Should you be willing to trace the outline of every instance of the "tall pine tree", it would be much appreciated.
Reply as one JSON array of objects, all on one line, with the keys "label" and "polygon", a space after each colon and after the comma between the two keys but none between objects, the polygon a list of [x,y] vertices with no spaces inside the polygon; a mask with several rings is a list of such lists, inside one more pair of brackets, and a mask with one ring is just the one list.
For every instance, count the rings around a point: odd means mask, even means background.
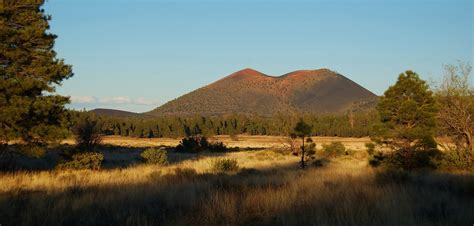
[{"label": "tall pine tree", "polygon": [[395,85],[391,86],[380,99],[377,108],[380,116],[381,124],[379,136],[374,138],[376,141],[386,145],[395,151],[397,158],[394,159],[397,164],[406,169],[410,169],[429,165],[429,153],[435,150],[437,145],[434,139],[436,123],[435,116],[437,112],[437,106],[433,94],[426,82],[419,78],[418,74],[412,71],[408,71],[399,75],[398,80]]},{"label": "tall pine tree", "polygon": [[55,87],[61,84],[64,79],[68,79],[73,75],[71,66],[64,63],[63,59],[58,59],[53,48],[56,35],[48,33],[50,16],[46,14],[42,8],[44,0],[27,1],[3,0],[0,4],[0,125],[0,141],[4,144],[13,139],[18,139],[30,143],[43,143],[61,138],[66,130],[60,125],[66,112],[64,105],[69,102],[69,98],[55,94]]}]

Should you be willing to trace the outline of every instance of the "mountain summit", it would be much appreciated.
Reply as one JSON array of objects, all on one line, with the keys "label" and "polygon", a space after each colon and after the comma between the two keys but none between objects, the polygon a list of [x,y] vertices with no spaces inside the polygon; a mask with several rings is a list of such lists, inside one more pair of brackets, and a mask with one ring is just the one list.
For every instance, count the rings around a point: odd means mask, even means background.
[{"label": "mountain summit", "polygon": [[233,113],[256,113],[262,115],[271,115],[275,113],[306,112],[329,113],[346,111],[352,108],[371,108],[378,97],[368,90],[340,74],[327,69],[311,70],[300,70],[280,76],[273,76],[267,75],[250,68],[246,68],[231,74],[215,82],[184,95],[163,105],[148,113],[152,115],[188,115],[192,114],[211,115],[219,115]]}]

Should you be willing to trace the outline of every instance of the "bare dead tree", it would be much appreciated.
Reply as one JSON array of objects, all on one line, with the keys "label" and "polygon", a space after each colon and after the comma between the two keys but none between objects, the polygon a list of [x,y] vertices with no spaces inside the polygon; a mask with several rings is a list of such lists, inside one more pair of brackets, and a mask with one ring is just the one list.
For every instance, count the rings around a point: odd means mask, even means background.
[{"label": "bare dead tree", "polygon": [[458,66],[452,65],[446,65],[444,79],[436,93],[440,104],[440,109],[437,117],[439,126],[442,132],[451,138],[454,142],[454,146],[444,145],[449,150],[455,149],[458,151],[462,150],[471,157],[473,150],[474,118],[474,90],[469,83],[472,68],[471,64],[459,62]]},{"label": "bare dead tree", "polygon": [[282,149],[291,153],[296,156],[298,155],[300,144],[301,143],[295,134],[291,134],[282,138],[281,145],[282,145]]}]

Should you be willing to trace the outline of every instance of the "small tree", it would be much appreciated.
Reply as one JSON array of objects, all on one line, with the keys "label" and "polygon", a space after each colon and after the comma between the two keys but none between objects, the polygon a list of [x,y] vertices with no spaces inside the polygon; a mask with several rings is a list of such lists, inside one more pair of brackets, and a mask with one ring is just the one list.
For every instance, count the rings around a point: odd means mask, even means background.
[{"label": "small tree", "polygon": [[298,143],[299,143],[297,139],[299,138],[293,133],[290,134],[290,135],[283,137],[282,142],[283,150],[291,153],[294,155],[298,155],[299,150]]},{"label": "small tree", "polygon": [[429,161],[421,156],[430,157],[423,154],[436,150],[437,145],[433,138],[435,127],[435,117],[437,109],[433,95],[425,81],[421,80],[415,72],[411,71],[407,71],[400,75],[396,84],[390,87],[381,98],[377,106],[381,121],[379,133],[374,140],[389,147],[395,151],[395,156],[398,163],[405,169],[411,169],[416,167],[425,165]]},{"label": "small tree", "polygon": [[[305,151],[306,153],[305,142],[306,138],[308,138],[311,134],[311,126],[306,123],[301,119],[300,120],[296,125],[294,129],[294,136],[298,137],[302,139],[301,152],[301,159],[300,164],[301,168],[305,168]],[[313,140],[309,141],[312,142],[312,141]]]},{"label": "small tree", "polygon": [[75,136],[76,144],[80,149],[86,150],[90,150],[101,143],[102,141],[101,127],[98,120],[95,116],[90,114],[85,113],[80,116],[78,123],[75,126],[73,132]]}]

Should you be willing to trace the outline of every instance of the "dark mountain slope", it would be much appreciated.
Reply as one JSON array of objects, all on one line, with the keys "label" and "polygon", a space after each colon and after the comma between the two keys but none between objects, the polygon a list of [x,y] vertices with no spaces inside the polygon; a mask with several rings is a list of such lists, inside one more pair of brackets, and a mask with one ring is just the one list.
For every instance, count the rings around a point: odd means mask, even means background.
[{"label": "dark mountain slope", "polygon": [[136,117],[141,115],[142,114],[131,112],[126,111],[111,109],[98,108],[96,109],[89,111],[99,116],[109,116],[126,117]]}]

